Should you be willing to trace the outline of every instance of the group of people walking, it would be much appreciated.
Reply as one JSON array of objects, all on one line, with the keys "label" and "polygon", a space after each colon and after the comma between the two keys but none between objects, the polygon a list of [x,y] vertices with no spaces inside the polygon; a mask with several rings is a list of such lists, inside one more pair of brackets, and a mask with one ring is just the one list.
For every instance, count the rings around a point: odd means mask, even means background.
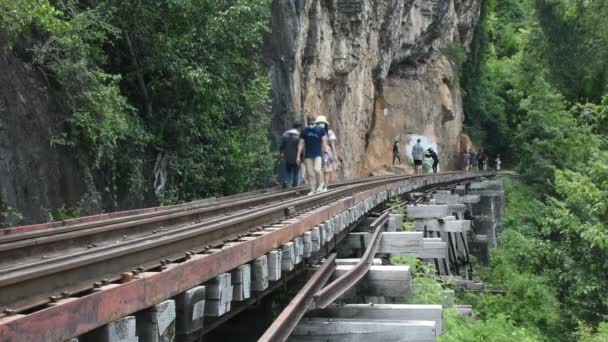
[{"label": "group of people walking", "polygon": [[[300,183],[301,177],[311,188],[310,194],[327,191],[327,187],[338,168],[337,137],[325,116],[321,115],[315,118],[307,117],[307,124],[304,128],[301,123],[296,123],[282,135],[280,150],[284,166],[282,184],[284,188],[290,187],[297,187]],[[432,169],[433,173],[438,173],[439,157],[432,147],[425,150],[420,139],[416,142],[411,151],[415,174],[428,173]],[[478,154],[470,150],[463,154],[463,168],[468,171],[476,165],[481,170],[486,170],[488,166],[488,156],[483,150]],[[401,165],[401,157],[399,151],[398,141],[394,142],[393,149],[393,166],[397,162]],[[501,170],[501,162],[500,155],[497,155],[495,162],[496,170]]]},{"label": "group of people walking", "polygon": [[[489,166],[489,157],[487,153],[482,150],[477,155],[474,150],[470,150],[465,152],[463,156],[463,166],[464,170],[470,170],[475,168],[476,164],[479,170],[487,170]],[[498,154],[495,159],[495,169],[499,172],[501,169],[501,165],[502,163],[500,154]]]},{"label": "group of people walking", "polygon": [[305,182],[311,186],[311,194],[327,191],[327,187],[338,167],[338,161],[336,145],[337,138],[335,133],[330,129],[329,122],[326,117],[321,115],[315,118],[311,117],[307,118],[307,124],[303,129],[301,124],[295,123],[292,128],[283,134],[281,143],[280,150],[285,166],[285,171],[282,183],[285,188],[289,186],[295,187],[299,185],[300,181],[300,169]]},{"label": "group of people walking", "polygon": [[[418,174],[422,171],[424,171],[424,164],[425,160],[430,160],[432,164],[429,165],[429,171],[432,167],[433,172],[437,174],[439,163],[439,157],[437,153],[432,149],[434,148],[429,148],[425,151],[422,145],[421,139],[417,139],[417,142],[412,149],[412,159],[414,162],[414,166],[415,174]],[[395,141],[393,148],[393,166],[396,160],[401,165],[401,160],[398,145],[398,141]]]},{"label": "group of people walking", "polygon": [[[438,154],[431,148],[425,150],[422,144],[421,139],[417,139],[416,143],[412,149],[412,159],[414,163],[414,170],[415,174],[424,173],[428,173],[431,169],[436,174],[438,170],[439,160]],[[463,169],[468,171],[477,166],[479,170],[487,170],[489,166],[488,163],[489,158],[487,153],[482,150],[478,155],[474,151],[470,150],[463,154]],[[393,166],[396,162],[401,165],[401,159],[399,151],[398,141],[395,141],[393,145]],[[500,172],[502,163],[500,154],[498,154],[494,161],[496,170]]]}]

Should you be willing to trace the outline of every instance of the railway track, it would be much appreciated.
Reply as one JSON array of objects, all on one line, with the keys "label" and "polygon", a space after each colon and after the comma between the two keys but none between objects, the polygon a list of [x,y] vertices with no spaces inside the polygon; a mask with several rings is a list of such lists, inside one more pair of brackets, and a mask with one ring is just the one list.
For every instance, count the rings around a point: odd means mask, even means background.
[{"label": "railway track", "polygon": [[119,281],[122,273],[128,271],[141,272],[161,267],[168,263],[186,258],[186,253],[205,253],[256,228],[290,216],[296,213],[376,185],[405,179],[408,177],[378,177],[370,179],[362,179],[333,185],[330,192],[301,199],[301,195],[306,193],[306,187],[283,191],[279,190],[266,193],[252,193],[220,199],[210,203],[198,202],[155,211],[89,222],[78,223],[51,229],[42,229],[19,234],[0,236],[0,311],[11,314],[24,312],[51,303],[56,298],[85,294],[97,287],[96,282],[109,283]]},{"label": "railway track", "polygon": [[[158,275],[171,283],[165,289],[145,287],[126,295],[124,299],[126,307],[116,312],[97,311],[99,318],[96,322],[89,316],[85,325],[76,323],[62,332],[48,332],[54,336],[72,336],[133,312],[173,296],[194,285],[262,255],[312,228],[320,218],[313,217],[263,236],[258,234],[264,227],[293,218],[320,207],[333,209],[323,211],[323,215],[333,215],[334,210],[343,210],[374,194],[391,191],[405,184],[414,189],[437,183],[446,183],[476,178],[485,173],[445,173],[440,175],[376,177],[336,184],[329,192],[306,196],[306,187],[289,190],[264,191],[147,211],[135,211],[111,217],[103,215],[97,219],[76,220],[69,224],[55,225],[48,229],[34,229],[8,235],[0,235],[0,338],[5,333],[11,333],[31,320],[15,319],[30,316],[34,323],[43,320],[48,328],[50,317],[55,317],[52,309],[56,302],[77,302],[81,298],[90,300],[96,292],[109,287],[119,289],[124,284],[135,284],[130,288],[137,288],[142,283],[131,281]],[[68,322],[78,317],[75,311],[72,316],[59,319]],[[136,304],[127,302],[135,298],[141,299]]]}]

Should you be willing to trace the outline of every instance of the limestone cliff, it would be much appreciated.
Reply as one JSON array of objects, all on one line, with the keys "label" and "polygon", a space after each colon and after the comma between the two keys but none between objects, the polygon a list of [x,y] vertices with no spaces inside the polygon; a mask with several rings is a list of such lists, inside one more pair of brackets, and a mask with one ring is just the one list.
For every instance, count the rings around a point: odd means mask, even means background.
[{"label": "limestone cliff", "polygon": [[385,169],[391,163],[393,142],[398,140],[402,156],[410,154],[404,147],[417,137],[423,137],[426,145],[436,147],[441,157],[443,168],[453,168],[457,166],[464,117],[458,84],[453,65],[442,51],[457,46],[468,49],[479,18],[480,0],[274,0],[272,18],[272,66],[270,74],[273,87],[273,131],[278,134],[295,120],[303,120],[303,115],[326,115],[338,137],[343,162],[342,177],[362,176]]}]

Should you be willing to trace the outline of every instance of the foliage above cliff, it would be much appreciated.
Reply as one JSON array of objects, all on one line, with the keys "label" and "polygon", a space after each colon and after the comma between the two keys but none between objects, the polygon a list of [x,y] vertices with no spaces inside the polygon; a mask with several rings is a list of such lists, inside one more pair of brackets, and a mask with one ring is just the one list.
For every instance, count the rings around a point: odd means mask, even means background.
[{"label": "foliage above cliff", "polygon": [[[608,37],[608,23],[605,19],[608,12],[608,5],[605,1],[543,0],[485,0],[482,12],[482,20],[469,62],[466,66],[463,86],[466,94],[464,102],[469,131],[478,143],[488,149],[492,154],[501,153],[510,162],[517,160],[517,143],[513,136],[517,134],[517,128],[525,119],[528,110],[522,107],[522,103],[529,95],[548,90],[563,99],[563,106],[568,110],[579,103],[600,105],[607,90],[606,65]],[[548,84],[540,89],[535,89],[539,82]]]},{"label": "foliage above cliff", "polygon": [[35,41],[33,60],[64,95],[64,108],[71,113],[70,119],[52,129],[51,143],[68,146],[77,154],[83,167],[93,175],[98,189],[103,192],[107,209],[141,206],[143,200],[180,201],[209,196],[244,191],[267,183],[273,166],[267,139],[269,123],[269,84],[259,56],[263,34],[268,30],[270,1],[230,0],[221,2],[209,0],[185,1],[124,1],[112,0],[51,2],[47,0],[25,1],[0,0],[0,21],[13,42],[26,36],[28,41]]}]

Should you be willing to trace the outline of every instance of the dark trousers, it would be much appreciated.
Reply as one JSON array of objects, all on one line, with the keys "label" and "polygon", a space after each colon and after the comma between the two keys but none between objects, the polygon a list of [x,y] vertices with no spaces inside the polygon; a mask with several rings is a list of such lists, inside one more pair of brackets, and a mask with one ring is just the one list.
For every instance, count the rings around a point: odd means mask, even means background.
[{"label": "dark trousers", "polygon": [[436,161],[433,161],[432,168],[434,173],[437,173],[438,163],[440,162]]},{"label": "dark trousers", "polygon": [[398,160],[400,166],[401,163],[401,160],[399,155],[397,154],[393,154],[393,160],[392,164],[395,165],[395,160]]},{"label": "dark trousers", "polygon": [[484,162],[484,161],[480,159],[479,161],[478,159],[478,166],[479,170],[483,170]]},{"label": "dark trousers", "polygon": [[286,187],[290,185],[293,187],[297,187],[299,184],[299,176],[300,166],[297,164],[286,163],[285,166],[285,172],[283,182],[283,186]]}]

